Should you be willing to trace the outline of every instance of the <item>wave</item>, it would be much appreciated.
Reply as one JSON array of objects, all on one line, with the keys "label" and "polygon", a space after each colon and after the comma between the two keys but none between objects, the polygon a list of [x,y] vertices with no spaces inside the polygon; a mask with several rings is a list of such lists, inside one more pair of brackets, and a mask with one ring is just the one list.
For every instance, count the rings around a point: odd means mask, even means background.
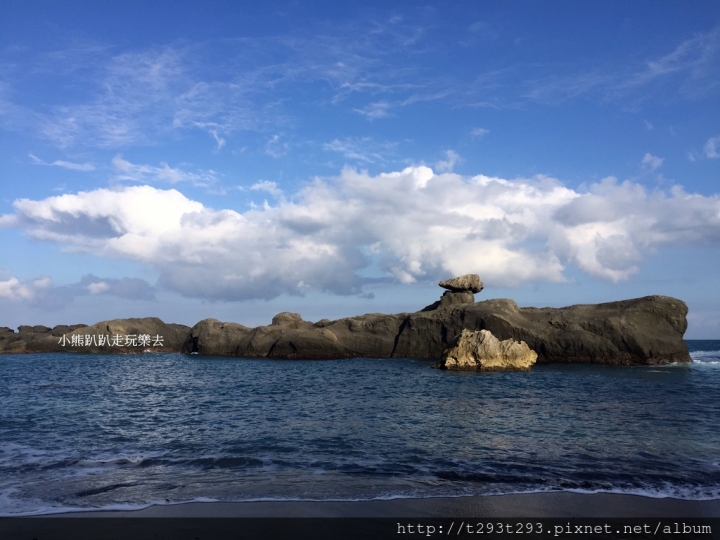
[{"label": "wave", "polygon": [[44,505],[33,508],[23,508],[16,504],[18,510],[10,512],[2,510],[8,506],[1,504],[6,501],[1,491],[0,494],[0,517],[16,517],[60,514],[84,512],[125,511],[139,511],[154,506],[164,506],[193,503],[201,503],[222,502],[218,499],[205,497],[199,497],[183,501],[175,502],[156,500],[144,503],[139,503],[111,504],[93,507],[63,506],[58,506]]},{"label": "wave", "polygon": [[179,501],[157,500],[136,503],[110,504],[92,507],[68,506],[54,506],[36,501],[34,506],[30,500],[21,505],[15,500],[11,511],[4,493],[0,491],[0,517],[14,517],[48,515],[85,512],[139,511],[155,506],[173,506],[194,503],[212,503],[305,502],[357,502],[417,499],[457,498],[554,493],[603,494],[631,495],[655,499],[673,499],[691,501],[699,501],[720,500],[720,488],[711,488],[700,491],[679,486],[667,486],[663,489],[651,488],[632,488],[588,489],[572,488],[566,489],[546,488],[511,490],[496,489],[479,492],[468,490],[447,493],[437,492],[430,494],[416,491],[396,494],[389,493],[371,497],[334,497],[330,498],[286,497],[265,497],[220,499],[209,497],[199,497]]},{"label": "wave", "polygon": [[109,467],[123,467],[127,466],[134,467],[139,466],[149,459],[149,458],[141,456],[128,457],[120,457],[104,460],[81,460],[77,462],[77,465],[81,467],[96,467],[100,468]]},{"label": "wave", "polygon": [[129,452],[117,455],[101,455],[94,457],[84,457],[75,450],[63,449],[46,450],[12,442],[0,444],[0,470],[4,468],[6,472],[14,470],[22,470],[26,472],[33,470],[65,469],[69,471],[74,471],[82,474],[99,470],[140,467],[148,466],[167,452],[151,452],[139,453]]},{"label": "wave", "polygon": [[716,350],[701,350],[697,351],[691,351],[690,355],[693,361],[698,364],[703,366],[712,365],[720,365],[720,351]]}]

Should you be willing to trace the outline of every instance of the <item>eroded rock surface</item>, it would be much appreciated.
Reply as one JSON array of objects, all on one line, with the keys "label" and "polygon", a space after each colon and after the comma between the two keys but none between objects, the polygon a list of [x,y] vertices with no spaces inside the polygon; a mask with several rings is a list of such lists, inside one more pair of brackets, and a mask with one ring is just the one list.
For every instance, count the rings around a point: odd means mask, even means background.
[{"label": "eroded rock surface", "polygon": [[403,357],[441,359],[443,354],[464,331],[488,330],[500,340],[524,341],[538,356],[537,363],[566,362],[594,362],[598,363],[647,365],[691,361],[682,337],[687,327],[687,306],[680,300],[662,296],[650,297],[593,305],[579,305],[562,308],[519,308],[513,300],[500,299],[441,307],[428,311],[391,315],[371,314],[331,321],[325,319],[315,324],[293,317],[291,324],[275,324],[253,328],[211,320],[202,321],[193,328],[184,348],[185,352],[255,357],[292,358]]},{"label": "eroded rock surface", "polygon": [[479,292],[483,289],[483,285],[477,274],[468,274],[440,282],[438,286],[448,289],[443,294],[439,301],[425,307],[420,311],[431,311],[453,305],[472,304],[475,302],[474,294]]},{"label": "eroded rock surface", "polygon": [[158,352],[180,352],[191,329],[185,325],[167,324],[158,318],[144,318],[118,319],[97,323],[91,326],[82,324],[74,325],[58,325],[51,329],[43,326],[21,326],[18,333],[11,332],[0,332],[0,352],[9,353],[54,352],[111,353],[133,353],[151,350]]},{"label": "eroded rock surface", "polygon": [[[513,300],[497,299],[471,303],[448,303],[428,311],[387,315],[376,313],[330,321],[326,319],[314,323],[302,320],[299,314],[279,313],[270,325],[252,328],[211,319],[202,320],[193,327],[165,323],[158,318],[124,319],[101,322],[89,327],[83,325],[48,327],[23,327],[23,333],[0,328],[0,353],[62,351],[107,353],[138,352],[143,350],[195,352],[202,354],[247,357],[300,358],[399,357],[439,359],[464,330],[473,331],[487,330],[500,340],[524,341],[538,356],[537,363],[566,362],[591,362],[611,364],[648,365],[691,361],[683,336],[687,326],[687,305],[678,299],[662,296],[649,297],[591,305],[578,305],[561,308],[520,308]],[[87,336],[136,336],[140,335],[163,336],[162,347],[151,345],[97,345],[97,337],[87,345]],[[69,346],[74,335],[83,337],[83,346]],[[59,343],[63,335],[67,341],[64,346]]]},{"label": "eroded rock surface", "polygon": [[469,291],[475,294],[481,292],[483,289],[483,284],[477,274],[467,274],[462,276],[457,277],[440,282],[439,286],[447,289],[453,292],[458,292]]},{"label": "eroded rock surface", "polygon": [[433,367],[451,370],[474,371],[527,371],[536,362],[538,355],[528,347],[525,342],[510,339],[499,341],[489,330],[471,331],[463,329],[456,342],[456,344],[446,351],[443,359]]}]

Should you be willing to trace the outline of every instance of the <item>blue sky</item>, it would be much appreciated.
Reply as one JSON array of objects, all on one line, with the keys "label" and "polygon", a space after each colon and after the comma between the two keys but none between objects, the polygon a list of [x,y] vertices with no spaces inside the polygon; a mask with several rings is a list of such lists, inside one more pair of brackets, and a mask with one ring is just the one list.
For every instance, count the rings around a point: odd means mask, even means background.
[{"label": "blue sky", "polygon": [[679,297],[690,305],[688,338],[720,338],[720,4],[713,2],[487,2],[483,3],[301,2],[18,2],[5,0],[0,11],[0,325],[92,323],[110,318],[152,316],[189,325],[209,316],[250,325],[267,324],[277,311],[299,311],[308,321],[363,313],[415,311],[439,298],[438,281],[461,273],[479,273],[487,288],[475,298],[511,297],[521,305],[558,306],[660,294]]}]

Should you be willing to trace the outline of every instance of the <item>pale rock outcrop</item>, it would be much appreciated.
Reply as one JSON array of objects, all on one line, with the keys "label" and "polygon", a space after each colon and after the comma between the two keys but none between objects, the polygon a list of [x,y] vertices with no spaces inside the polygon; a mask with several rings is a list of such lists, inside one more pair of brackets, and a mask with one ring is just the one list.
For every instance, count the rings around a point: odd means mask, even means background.
[{"label": "pale rock outcrop", "polygon": [[442,369],[470,371],[527,371],[536,361],[538,357],[537,353],[531,350],[524,341],[517,341],[510,339],[499,341],[489,330],[472,331],[463,329],[455,346],[446,351],[443,360],[434,366]]}]

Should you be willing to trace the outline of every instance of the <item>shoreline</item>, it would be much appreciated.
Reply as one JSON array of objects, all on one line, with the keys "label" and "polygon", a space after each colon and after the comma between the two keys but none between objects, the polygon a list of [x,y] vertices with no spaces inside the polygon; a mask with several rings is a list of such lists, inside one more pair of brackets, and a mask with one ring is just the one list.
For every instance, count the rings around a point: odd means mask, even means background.
[{"label": "shoreline", "polygon": [[265,501],[243,502],[192,502],[151,506],[136,510],[116,510],[78,511],[17,517],[28,518],[283,518],[387,518],[406,517],[439,518],[463,517],[518,518],[628,518],[655,517],[720,518],[720,499],[692,500],[650,497],[639,495],[608,493],[536,492],[515,494],[411,499],[398,499],[355,501]]},{"label": "shoreline", "polygon": [[720,520],[720,499],[701,501],[649,498],[644,496],[604,493],[540,492],[535,493],[428,499],[401,499],[358,501],[273,501],[247,502],[199,502],[151,506],[137,511],[102,511],[47,515],[30,518],[0,518],[0,536],[5,540],[96,540],[100,538],[151,540],[166,538],[181,540],[256,538],[306,540],[380,540],[412,537],[449,536],[468,538],[484,533],[524,533],[530,538],[557,538],[580,528],[584,538],[628,538],[627,534],[661,532],[660,538],[687,538],[686,531],[704,533],[702,537],[715,538]]}]

